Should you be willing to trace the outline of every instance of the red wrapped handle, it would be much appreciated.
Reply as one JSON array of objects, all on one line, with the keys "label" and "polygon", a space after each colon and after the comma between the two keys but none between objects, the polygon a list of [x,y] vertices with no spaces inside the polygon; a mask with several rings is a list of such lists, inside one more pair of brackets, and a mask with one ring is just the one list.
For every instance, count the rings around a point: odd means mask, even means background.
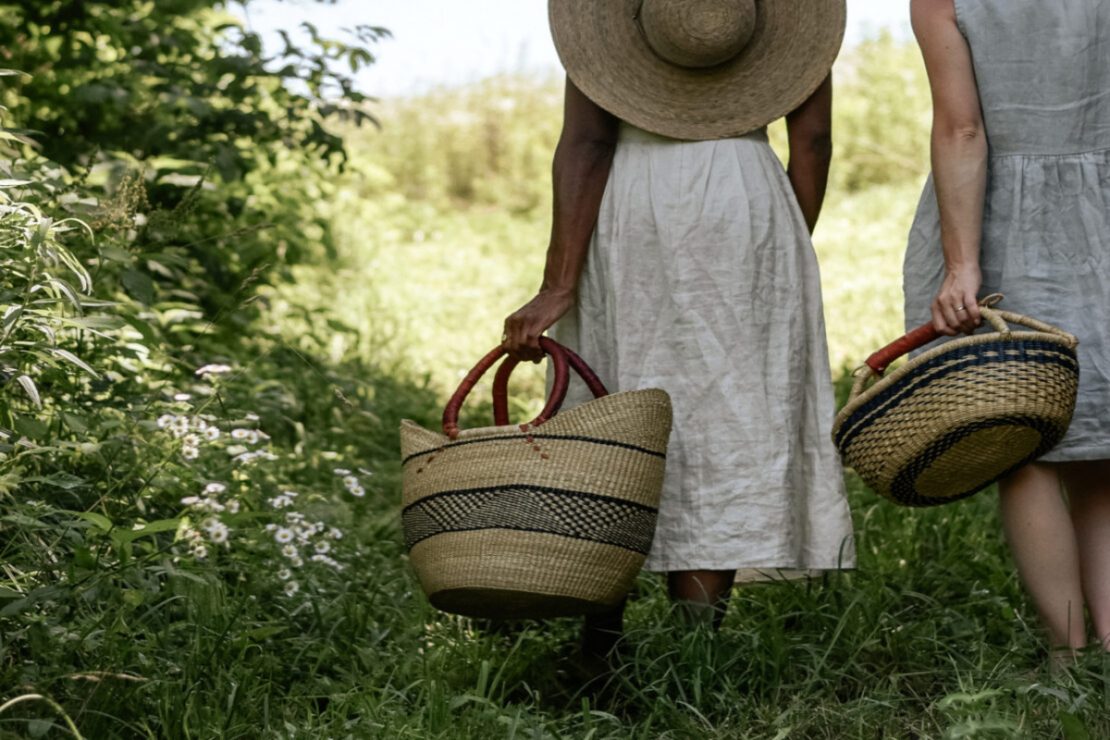
[{"label": "red wrapped handle", "polygon": [[[508,356],[500,365],[494,379],[493,388],[494,424],[500,426],[509,424],[508,403],[508,382],[511,375],[520,362],[516,357]],[[605,396],[609,393],[603,383],[579,355],[572,350],[546,337],[542,337],[541,342],[545,340],[556,346],[565,354],[569,365],[583,380],[596,399]]]},{"label": "red wrapped handle", "polygon": [[931,322],[922,325],[874,353],[864,362],[877,376],[882,376],[891,363],[912,351],[922,347],[937,339],[940,335]]},{"label": "red wrapped handle", "polygon": [[[465,377],[446,405],[443,417],[443,430],[445,435],[453,440],[459,435],[458,419],[459,412],[466,398],[483,375],[503,356],[507,354],[505,348],[500,346],[488,352]],[[531,422],[531,426],[538,426],[555,414],[561,406],[566,394],[569,381],[568,359],[562,346],[545,337],[540,337],[540,347],[551,359],[554,364],[554,382],[550,396],[542,412]]]}]

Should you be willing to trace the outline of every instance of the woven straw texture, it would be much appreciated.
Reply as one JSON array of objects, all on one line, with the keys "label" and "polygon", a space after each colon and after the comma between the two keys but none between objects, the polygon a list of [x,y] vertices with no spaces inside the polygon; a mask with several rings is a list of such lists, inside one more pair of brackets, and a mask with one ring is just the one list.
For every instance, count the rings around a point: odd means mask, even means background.
[{"label": "woven straw texture", "polygon": [[[836,418],[832,436],[845,461],[879,494],[907,506],[928,506],[955,501],[974,494],[1010,472],[1046,453],[1064,436],[1074,410],[1078,381],[1075,338],[1062,332],[1022,331],[977,335],[948,342],[917,357],[851,400]],[[1005,312],[997,312],[1008,320],[1025,319]]]},{"label": "woven straw texture", "polygon": [[[846,7],[844,0],[745,0],[754,7],[755,25],[741,51],[725,62],[706,68],[681,66],[663,58],[651,46],[637,17],[645,0],[549,0],[549,15],[555,46],[570,79],[597,105],[637,127],[672,138],[694,140],[728,138],[754,131],[787,114],[807,99],[826,77],[839,50],[845,29]],[[651,0],[656,4],[675,4],[673,0]]]},{"label": "woven straw texture", "polygon": [[409,421],[402,422],[403,490],[403,526],[412,564],[431,602],[440,609],[470,616],[547,617],[586,613],[613,606],[625,596],[650,549],[662,484],[671,417],[670,399],[662,390],[650,389],[608,395],[561,413],[538,427],[512,425],[462,430],[454,440]]}]

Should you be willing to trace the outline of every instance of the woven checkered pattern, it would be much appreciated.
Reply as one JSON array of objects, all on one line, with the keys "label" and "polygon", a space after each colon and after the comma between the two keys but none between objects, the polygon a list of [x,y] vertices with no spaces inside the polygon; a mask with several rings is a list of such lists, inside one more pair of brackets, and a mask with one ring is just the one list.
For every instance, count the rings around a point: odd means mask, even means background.
[{"label": "woven checkered pattern", "polygon": [[474,531],[484,529],[503,529],[547,533],[612,545],[643,554],[650,548],[656,516],[654,508],[583,493],[521,486],[508,486],[495,489],[447,492],[416,502],[402,513],[407,548],[411,548],[425,539],[446,532]]},{"label": "woven checkered pattern", "polygon": [[907,506],[926,506],[950,502],[974,494],[1020,466],[1043,455],[1061,440],[1070,422],[1078,388],[1078,367],[1073,340],[1039,332],[1020,332],[1009,335],[994,334],[953,341],[912,361],[850,402],[837,418],[833,437],[846,462],[878,493]]}]

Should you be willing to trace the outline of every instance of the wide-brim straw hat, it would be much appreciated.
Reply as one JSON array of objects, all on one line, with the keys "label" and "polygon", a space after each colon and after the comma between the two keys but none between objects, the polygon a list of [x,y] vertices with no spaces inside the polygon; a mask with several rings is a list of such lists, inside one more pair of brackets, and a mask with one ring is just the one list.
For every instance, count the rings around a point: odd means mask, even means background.
[{"label": "wide-brim straw hat", "polygon": [[694,140],[726,138],[752,132],[794,110],[816,90],[829,72],[842,43],[846,20],[846,0],[549,0],[549,16],[555,46],[570,79],[593,102],[631,125],[668,137]]}]

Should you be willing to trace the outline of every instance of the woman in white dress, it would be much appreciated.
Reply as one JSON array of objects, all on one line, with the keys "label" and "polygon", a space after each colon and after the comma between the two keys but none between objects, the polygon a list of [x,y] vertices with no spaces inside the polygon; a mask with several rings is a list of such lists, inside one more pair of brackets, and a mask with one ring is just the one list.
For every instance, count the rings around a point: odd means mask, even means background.
[{"label": "woman in white dress", "polygon": [[[816,0],[806,4],[749,0],[551,0],[554,39],[567,72],[564,128],[553,160],[554,219],[542,287],[533,299],[506,319],[504,345],[516,357],[539,361],[538,337],[554,325],[554,337],[582,355],[612,391],[661,386],[673,397],[674,421],[658,527],[646,568],[667,573],[670,597],[719,624],[735,579],[771,578],[853,566],[854,554],[841,468],[828,434],[834,409],[817,263],[810,238],[823,202],[831,152],[831,67],[844,31],[845,0]],[[621,625],[619,612],[587,621],[585,652],[606,653]],[[767,143],[765,125],[785,115],[791,149],[786,172]],[[587,399],[586,389],[572,387],[567,403]]]}]

